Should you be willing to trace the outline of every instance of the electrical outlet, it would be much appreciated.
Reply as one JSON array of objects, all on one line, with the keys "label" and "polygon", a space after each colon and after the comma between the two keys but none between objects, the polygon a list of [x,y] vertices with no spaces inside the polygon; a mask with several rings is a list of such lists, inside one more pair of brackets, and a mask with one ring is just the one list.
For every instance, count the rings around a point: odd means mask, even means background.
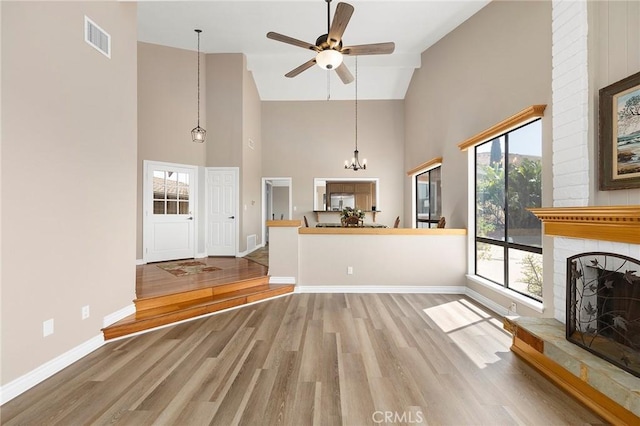
[{"label": "electrical outlet", "polygon": [[348,275],[352,275],[353,273],[353,268],[352,266],[348,266],[347,269],[347,273]]},{"label": "electrical outlet", "polygon": [[509,311],[514,314],[517,313],[517,306],[515,302],[511,302],[510,306],[509,307]]},{"label": "electrical outlet", "polygon": [[54,319],[50,319],[43,322],[43,337],[46,337],[54,333]]},{"label": "electrical outlet", "polygon": [[85,305],[87,306],[83,306],[81,312],[82,320],[89,318],[90,314],[90,309],[89,305]]}]

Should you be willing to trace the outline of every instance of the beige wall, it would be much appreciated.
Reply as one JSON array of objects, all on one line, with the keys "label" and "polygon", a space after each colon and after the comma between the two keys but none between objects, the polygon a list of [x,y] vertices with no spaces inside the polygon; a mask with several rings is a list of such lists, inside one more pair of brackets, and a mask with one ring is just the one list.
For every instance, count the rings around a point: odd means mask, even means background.
[{"label": "beige wall", "polygon": [[640,189],[605,191],[598,191],[598,165],[596,155],[598,143],[598,90],[640,71],[640,2],[634,1],[610,1],[608,2],[590,2],[588,11],[589,15],[589,56],[590,82],[590,129],[589,133],[590,163],[590,176],[592,192],[591,198],[594,205],[615,205],[640,204]]},{"label": "beige wall", "polygon": [[[240,142],[242,146],[242,158],[241,179],[242,185],[241,196],[242,226],[240,234],[239,251],[247,250],[247,237],[255,234],[257,245],[261,244],[262,232],[261,223],[262,219],[261,186],[262,171],[261,100],[251,72],[247,70],[245,57],[243,57],[242,77],[243,75],[242,106],[243,110],[242,121],[243,136]],[[252,141],[252,147],[248,144]]]},{"label": "beige wall", "polygon": [[404,158],[404,101],[358,101],[358,145],[361,156],[369,160],[367,169],[356,172],[344,169],[344,161],[352,158],[355,141],[355,114],[353,101],[276,102],[277,101],[262,102],[262,131],[263,141],[262,164],[264,176],[292,177],[293,219],[301,219],[304,214],[311,221],[316,219],[312,212],[314,195],[313,177],[334,178],[380,178],[380,198],[378,207],[381,211],[376,217],[377,221],[391,226],[396,216],[403,214],[404,199],[401,189],[406,176],[403,164]]},{"label": "beige wall", "polygon": [[208,147],[206,155],[206,165],[212,167],[240,167],[242,164],[243,100],[244,77],[243,73],[244,59],[243,54],[207,54],[206,59],[207,69],[206,73],[207,85],[206,95],[207,111],[207,141]]},{"label": "beige wall", "polygon": [[[492,2],[422,54],[422,67],[415,72],[405,98],[406,120],[405,168],[408,170],[435,157],[443,157],[442,174],[442,213],[447,219],[447,226],[467,228],[467,153],[457,149],[459,143],[533,104],[551,104],[551,2]],[[543,122],[546,152],[551,153],[551,123],[549,118]],[[406,179],[405,189],[406,205],[405,218],[410,218],[410,181]],[[545,168],[548,172],[543,183],[546,188],[551,188],[551,159],[549,156]],[[544,191],[550,202],[551,191]],[[549,109],[544,116],[550,117]]]},{"label": "beige wall", "polygon": [[[202,54],[200,62],[200,124],[208,131],[205,144],[192,143],[190,132],[197,122],[197,67],[196,52],[140,42],[138,46],[138,112],[139,118],[138,179],[137,258],[142,259],[143,242],[142,231],[142,195],[143,161],[149,160],[210,167],[240,167],[240,183],[239,194],[240,206],[238,250],[246,251],[246,237],[256,233],[259,245],[261,236],[260,223],[261,219],[260,194],[261,176],[261,102],[251,73],[247,70],[245,57],[241,54]],[[204,253],[204,223],[200,221],[197,252]],[[200,202],[199,217],[204,217],[204,203]],[[204,185],[199,185],[200,199],[204,200]],[[249,139],[254,140],[254,149],[248,146]]]},{"label": "beige wall", "polygon": [[[2,206],[2,349],[2,385],[9,382],[100,334],[103,318],[130,304],[134,296],[135,283],[136,129],[136,5],[131,3],[105,2],[2,2]],[[84,14],[112,35],[112,58],[108,59],[83,41]],[[42,338],[43,320],[54,319],[54,335]],[[90,318],[81,321],[81,307],[90,305]]]},{"label": "beige wall", "polygon": [[[468,194],[468,178],[467,153],[457,149],[459,143],[533,104],[548,104],[543,125],[543,204],[552,204],[552,185],[551,150],[552,146],[551,119],[551,2],[501,2],[492,2],[422,54],[422,66],[414,74],[405,99],[406,125],[405,168],[410,169],[432,158],[442,156],[442,208],[448,227],[467,228]],[[507,299],[473,282],[467,284],[473,290],[505,307]],[[410,217],[410,183],[407,178],[405,185],[405,218]],[[552,290],[545,293],[545,305],[552,305]],[[533,311],[529,312],[523,307],[521,314],[540,315]],[[547,274],[544,281],[553,282]]]},{"label": "beige wall", "polygon": [[[321,286],[325,287],[340,286],[368,288],[375,287],[388,289],[406,286],[427,287],[457,287],[456,292],[464,287],[466,267],[466,235],[327,235],[305,234],[299,236],[299,277],[297,284],[304,287]],[[352,267],[352,274],[348,274],[348,267]]]},{"label": "beige wall", "polygon": [[[203,144],[192,143],[191,131],[197,124],[197,55],[195,51],[174,48],[146,43],[138,42],[137,52],[138,74],[138,159],[137,182],[137,228],[136,259],[143,259],[143,162],[147,160],[201,166],[205,165],[206,152],[211,134],[207,134],[207,142]],[[207,130],[205,92],[206,94],[206,68],[205,55],[201,53],[200,64],[200,125]],[[200,240],[198,246],[204,246]]]}]

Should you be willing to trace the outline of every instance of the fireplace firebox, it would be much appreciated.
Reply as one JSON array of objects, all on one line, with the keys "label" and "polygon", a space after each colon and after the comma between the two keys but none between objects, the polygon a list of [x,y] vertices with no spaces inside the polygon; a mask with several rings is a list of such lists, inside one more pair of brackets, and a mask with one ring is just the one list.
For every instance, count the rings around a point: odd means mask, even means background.
[{"label": "fireplace firebox", "polygon": [[566,338],[571,342],[614,364],[640,378],[640,260],[613,253],[591,252],[576,255],[567,259],[567,282]]}]

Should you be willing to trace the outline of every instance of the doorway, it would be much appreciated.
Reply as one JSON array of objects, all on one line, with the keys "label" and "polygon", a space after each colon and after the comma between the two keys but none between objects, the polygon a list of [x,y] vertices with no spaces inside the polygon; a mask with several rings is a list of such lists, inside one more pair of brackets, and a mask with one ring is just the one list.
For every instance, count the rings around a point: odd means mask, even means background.
[{"label": "doorway", "polygon": [[236,256],[239,227],[238,198],[239,172],[238,167],[224,167],[214,168],[206,168],[206,189],[205,193],[206,215],[205,234],[207,256]]},{"label": "doorway", "polygon": [[195,239],[197,223],[197,217],[193,216],[197,209],[197,166],[157,162],[145,160],[144,165],[143,194],[143,259],[145,263],[188,258],[195,258]]},{"label": "doorway", "polygon": [[291,220],[293,211],[292,196],[292,178],[288,177],[268,177],[262,179],[262,192],[263,196],[262,215],[262,241],[268,245],[268,228],[265,223],[269,220]]}]

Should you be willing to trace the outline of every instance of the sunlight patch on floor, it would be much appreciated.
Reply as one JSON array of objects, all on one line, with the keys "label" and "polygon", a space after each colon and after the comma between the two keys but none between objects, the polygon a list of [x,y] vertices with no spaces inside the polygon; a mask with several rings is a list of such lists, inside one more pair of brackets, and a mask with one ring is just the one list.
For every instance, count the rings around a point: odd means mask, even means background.
[{"label": "sunlight patch on floor", "polygon": [[480,369],[503,359],[497,354],[508,352],[511,344],[511,337],[506,333],[500,333],[497,338],[494,332],[488,332],[496,328],[503,329],[500,321],[464,299],[460,299],[440,305],[427,308],[423,310],[443,332],[447,334],[452,341]]}]

